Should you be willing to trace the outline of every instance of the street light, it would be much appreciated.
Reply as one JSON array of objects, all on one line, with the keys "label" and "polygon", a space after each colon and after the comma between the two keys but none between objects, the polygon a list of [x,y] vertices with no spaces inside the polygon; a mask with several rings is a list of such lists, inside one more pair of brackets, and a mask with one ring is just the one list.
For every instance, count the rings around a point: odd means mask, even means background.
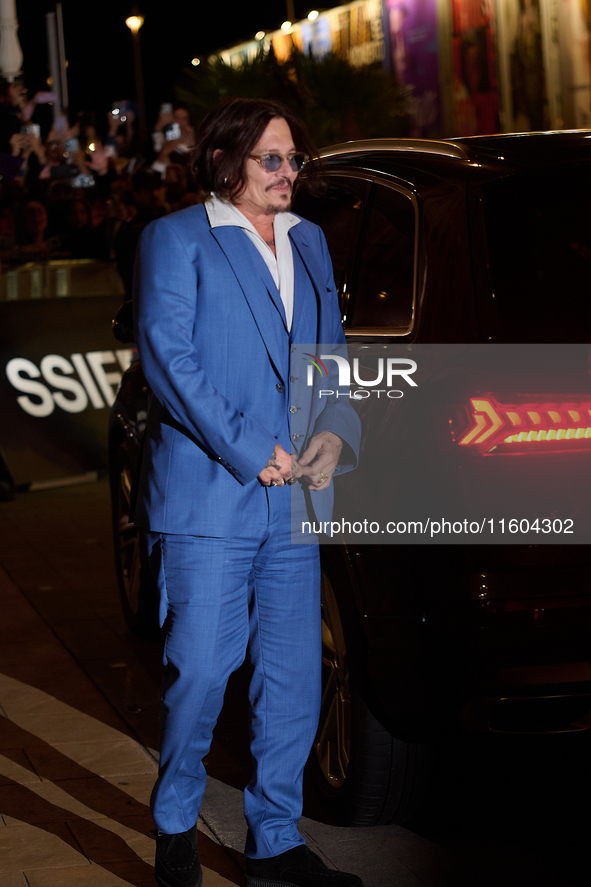
[{"label": "street light", "polygon": [[137,34],[141,28],[144,22],[143,16],[139,15],[131,15],[124,21],[133,34]]},{"label": "street light", "polygon": [[125,23],[132,33],[134,49],[135,76],[138,107],[138,121],[140,140],[143,145],[147,138],[147,130],[146,126],[143,75],[141,56],[140,36],[139,32],[144,22],[144,17],[134,8],[131,15],[126,18]]}]

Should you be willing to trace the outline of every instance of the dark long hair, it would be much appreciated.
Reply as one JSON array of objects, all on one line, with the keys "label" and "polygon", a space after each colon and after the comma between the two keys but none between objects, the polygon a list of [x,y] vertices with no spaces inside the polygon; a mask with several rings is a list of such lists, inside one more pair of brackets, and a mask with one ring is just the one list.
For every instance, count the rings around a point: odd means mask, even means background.
[{"label": "dark long hair", "polygon": [[[272,119],[281,118],[287,122],[297,151],[305,153],[311,158],[318,158],[318,151],[304,123],[280,102],[260,99],[230,98],[222,103],[205,118],[199,130],[193,154],[193,167],[198,184],[205,196],[212,191],[234,202],[246,186],[246,161]],[[322,191],[322,180],[319,164],[313,164],[301,186],[315,193]],[[223,152],[214,159],[214,153],[217,149]]]}]

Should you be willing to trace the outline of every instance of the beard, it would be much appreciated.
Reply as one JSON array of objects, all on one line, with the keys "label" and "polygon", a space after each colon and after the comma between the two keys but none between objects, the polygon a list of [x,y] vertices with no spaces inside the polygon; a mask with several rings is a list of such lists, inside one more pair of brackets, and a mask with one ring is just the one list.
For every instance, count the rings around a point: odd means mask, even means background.
[{"label": "beard", "polygon": [[[266,212],[269,214],[277,214],[289,211],[291,207],[293,186],[290,180],[285,178],[273,183],[274,184],[268,186],[266,190],[271,192],[277,185],[288,184],[290,189],[289,195],[285,195],[287,198],[286,202],[280,205],[268,204]],[[283,199],[283,193],[280,198]]]}]

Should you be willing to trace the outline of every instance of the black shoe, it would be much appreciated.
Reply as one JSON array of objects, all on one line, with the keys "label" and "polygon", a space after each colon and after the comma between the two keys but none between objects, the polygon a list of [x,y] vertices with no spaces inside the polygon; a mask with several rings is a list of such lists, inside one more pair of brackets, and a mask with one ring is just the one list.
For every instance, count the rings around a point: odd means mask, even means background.
[{"label": "black shoe", "polygon": [[171,835],[163,834],[158,834],[156,840],[155,876],[157,884],[161,887],[201,887],[202,881],[202,873],[197,850],[197,833],[196,826],[185,832]]},{"label": "black shoe", "polygon": [[264,859],[246,859],[246,887],[363,887],[362,881],[355,875],[330,869],[305,845],[299,845],[277,856]]}]

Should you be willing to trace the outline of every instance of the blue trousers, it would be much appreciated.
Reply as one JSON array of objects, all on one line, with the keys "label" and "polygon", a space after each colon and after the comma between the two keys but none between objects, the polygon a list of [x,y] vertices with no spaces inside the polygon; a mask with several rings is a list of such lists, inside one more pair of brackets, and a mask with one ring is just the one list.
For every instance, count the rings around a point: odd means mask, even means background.
[{"label": "blue trousers", "polygon": [[241,665],[248,649],[254,670],[249,693],[251,712],[251,749],[254,771],[243,797],[248,828],[246,852],[249,857],[266,859],[304,842],[296,826],[301,817],[303,769],[313,741],[319,716],[321,653],[319,554],[317,545],[292,545],[290,541],[290,489],[256,487],[238,537],[220,538],[147,533],[152,572],[158,577],[165,634],[159,775],[152,796],[152,811],[158,830],[170,834],[184,831],[195,825],[207,780],[202,758],[207,755],[229,675]]}]

